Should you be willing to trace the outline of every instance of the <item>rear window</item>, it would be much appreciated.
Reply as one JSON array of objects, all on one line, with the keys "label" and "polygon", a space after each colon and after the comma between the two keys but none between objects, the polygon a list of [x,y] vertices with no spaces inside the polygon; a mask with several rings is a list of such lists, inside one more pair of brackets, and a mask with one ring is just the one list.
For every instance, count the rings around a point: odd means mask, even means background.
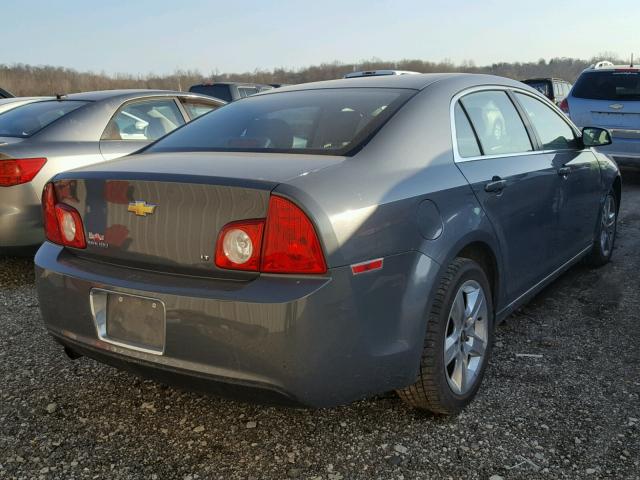
[{"label": "rear window", "polygon": [[86,104],[88,102],[82,101],[74,101],[70,100],[58,101],[53,100],[51,101],[43,101],[31,103],[17,107],[4,113],[0,114],[0,136],[26,138],[31,136],[55,121]]},{"label": "rear window", "polygon": [[542,81],[526,81],[522,82],[526,84],[542,93],[544,95],[548,97],[550,96],[550,82],[540,80]]},{"label": "rear window", "polygon": [[193,93],[197,93],[214,97],[223,100],[227,102],[231,102],[232,98],[229,85],[194,85],[188,90]]},{"label": "rear window", "polygon": [[579,98],[605,100],[640,100],[640,72],[636,70],[628,71],[615,71],[588,72],[581,75],[574,86],[572,96]]},{"label": "rear window", "polygon": [[416,91],[403,89],[363,88],[344,88],[285,92],[249,97],[240,102],[233,103],[198,119],[149,147],[147,151],[165,152],[180,151],[231,151],[305,153],[343,155],[364,143]]}]

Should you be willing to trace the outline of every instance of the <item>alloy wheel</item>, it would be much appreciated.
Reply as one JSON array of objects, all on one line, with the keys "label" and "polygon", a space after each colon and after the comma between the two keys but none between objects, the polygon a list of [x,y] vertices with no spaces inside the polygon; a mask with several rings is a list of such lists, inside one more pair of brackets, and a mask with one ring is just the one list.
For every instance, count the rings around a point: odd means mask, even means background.
[{"label": "alloy wheel", "polygon": [[444,342],[444,366],[448,384],[455,394],[463,395],[474,387],[486,357],[489,333],[487,300],[483,289],[479,283],[474,280],[468,280],[461,285],[456,293],[449,315]]},{"label": "alloy wheel", "polygon": [[600,244],[603,256],[608,257],[611,253],[614,242],[616,230],[616,206],[614,197],[609,193],[605,199],[602,209],[601,221]]}]

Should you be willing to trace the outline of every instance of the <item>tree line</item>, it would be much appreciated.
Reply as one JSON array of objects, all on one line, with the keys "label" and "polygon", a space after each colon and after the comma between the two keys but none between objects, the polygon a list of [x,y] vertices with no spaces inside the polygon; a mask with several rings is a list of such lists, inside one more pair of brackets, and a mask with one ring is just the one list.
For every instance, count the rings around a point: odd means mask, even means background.
[{"label": "tree line", "polygon": [[476,66],[472,60],[456,64],[448,60],[437,62],[418,60],[385,61],[376,58],[352,64],[339,62],[327,63],[296,69],[276,68],[272,70],[256,70],[252,72],[236,73],[214,73],[204,74],[196,70],[178,70],[168,75],[137,75],[123,74],[109,75],[105,73],[81,72],[70,68],[50,66],[37,66],[22,64],[0,64],[0,86],[18,96],[29,96],[50,95],[97,90],[131,88],[139,88],[187,90],[191,85],[205,81],[238,81],[262,83],[282,83],[293,84],[340,78],[349,72],[360,70],[389,69],[410,70],[424,73],[441,72],[460,72],[493,74],[520,80],[537,77],[557,77],[573,82],[582,70],[596,61],[605,59],[618,63],[626,63],[613,55],[606,53],[588,60],[572,58],[553,58],[549,60],[541,59],[535,62],[503,62],[485,66]]}]

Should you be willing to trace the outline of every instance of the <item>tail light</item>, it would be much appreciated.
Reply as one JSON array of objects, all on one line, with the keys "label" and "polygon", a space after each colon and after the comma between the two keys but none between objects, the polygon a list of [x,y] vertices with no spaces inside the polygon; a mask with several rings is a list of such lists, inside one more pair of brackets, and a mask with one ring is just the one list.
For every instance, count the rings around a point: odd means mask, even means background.
[{"label": "tail light", "polygon": [[26,158],[22,159],[8,159],[0,160],[0,186],[6,187],[13,186],[30,182],[33,179],[46,163],[46,158]]},{"label": "tail light", "polygon": [[258,271],[260,266],[261,248],[265,220],[253,220],[242,222],[234,222],[227,225],[223,228],[219,236],[216,248],[215,261],[216,265],[221,268],[252,271]]},{"label": "tail light", "polygon": [[327,269],[319,239],[312,223],[303,211],[292,202],[282,197],[271,196],[266,220],[252,220],[230,223],[223,228],[218,238],[216,247],[215,262],[218,267],[227,269],[257,271],[268,273],[293,274],[323,274]]},{"label": "tail light", "polygon": [[43,190],[42,202],[44,221],[45,235],[48,240],[54,243],[70,247],[82,249],[86,248],[86,241],[82,222],[79,212],[72,207],[63,203],[58,203],[56,197],[54,186],[52,183],[48,183]]},{"label": "tail light", "polygon": [[559,107],[565,114],[569,115],[569,105],[567,97],[560,102]]},{"label": "tail light", "polygon": [[312,223],[303,211],[292,202],[282,197],[272,196],[270,200],[264,237],[264,245],[262,254],[261,271],[272,273],[305,273],[318,274],[326,272],[326,266],[320,243]]}]

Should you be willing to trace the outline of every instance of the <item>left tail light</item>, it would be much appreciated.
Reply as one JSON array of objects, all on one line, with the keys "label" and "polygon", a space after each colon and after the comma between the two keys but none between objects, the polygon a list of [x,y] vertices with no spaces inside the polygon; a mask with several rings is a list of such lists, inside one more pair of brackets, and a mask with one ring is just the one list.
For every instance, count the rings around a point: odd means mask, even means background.
[{"label": "left tail light", "polygon": [[47,160],[46,158],[25,158],[23,159],[6,159],[0,160],[0,186],[5,187],[18,185],[30,182],[35,177],[45,164]]},{"label": "left tail light", "polygon": [[271,196],[266,219],[258,219],[235,222],[225,225],[218,236],[215,255],[215,263],[219,268],[281,274],[325,274],[327,268],[319,238],[312,223],[303,210],[291,201],[283,197]]},{"label": "left tail light", "polygon": [[57,202],[54,186],[52,183],[47,183],[44,189],[42,197],[43,218],[46,238],[50,241],[57,244],[70,247],[82,249],[86,248],[86,240],[82,220],[78,211],[72,207],[66,204]]}]

